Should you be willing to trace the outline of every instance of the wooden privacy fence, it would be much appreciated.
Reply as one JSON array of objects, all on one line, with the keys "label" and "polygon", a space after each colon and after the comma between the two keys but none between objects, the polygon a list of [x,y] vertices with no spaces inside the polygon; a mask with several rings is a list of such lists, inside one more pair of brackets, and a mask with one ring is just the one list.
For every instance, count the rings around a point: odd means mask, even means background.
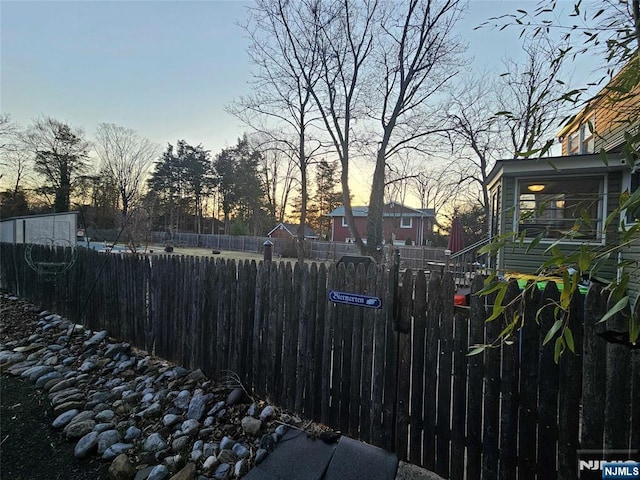
[{"label": "wooden privacy fence", "polygon": [[[584,300],[575,301],[571,321],[577,355],[566,352],[556,365],[553,359],[553,342],[544,347],[541,342],[553,321],[551,308],[543,309],[537,324],[534,318],[540,306],[560,297],[553,281],[541,292],[537,290],[518,308],[525,325],[511,344],[489,349],[480,355],[466,356],[470,345],[494,342],[506,319],[486,323],[488,299],[472,296],[468,316],[453,312],[453,279],[449,274],[426,277],[424,273],[407,270],[399,277],[379,267],[307,265],[224,261],[198,257],[114,255],[80,249],[71,269],[55,276],[38,275],[24,260],[25,246],[3,244],[0,250],[1,286],[93,329],[107,329],[111,335],[190,368],[201,368],[213,379],[228,369],[237,373],[247,388],[280,406],[326,424],[353,437],[396,452],[399,457],[453,479],[576,479],[578,449],[628,449],[640,446],[640,359],[638,351],[604,341],[595,333],[595,323],[606,309],[606,296],[594,285]],[[331,303],[327,296],[330,290],[380,297],[381,309]],[[62,263],[63,251],[34,247],[47,262]],[[477,291],[483,284],[479,276],[472,287]],[[518,294],[515,282],[510,287],[510,296]]]}]

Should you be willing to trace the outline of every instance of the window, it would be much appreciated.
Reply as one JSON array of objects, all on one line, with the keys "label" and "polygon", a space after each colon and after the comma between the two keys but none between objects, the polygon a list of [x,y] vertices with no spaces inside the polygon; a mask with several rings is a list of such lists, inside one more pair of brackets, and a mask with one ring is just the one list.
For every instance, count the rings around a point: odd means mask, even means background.
[{"label": "window", "polygon": [[410,217],[402,217],[400,220],[400,228],[412,228],[412,218]]},{"label": "window", "polygon": [[[631,194],[636,191],[640,188],[640,167],[636,166],[634,170],[630,173],[625,181],[626,185],[625,189]],[[626,212],[626,224],[632,224],[640,222],[640,206],[634,210]]]},{"label": "window", "polygon": [[567,150],[569,155],[587,154],[591,154],[595,152],[595,116],[592,115],[575,131],[570,134],[568,138]]},{"label": "window", "polygon": [[526,231],[526,237],[534,237],[542,233],[544,238],[561,238],[573,229],[577,231],[575,238],[578,241],[590,240],[601,241],[601,232],[604,215],[603,188],[603,177],[577,177],[560,179],[556,177],[531,180],[520,180],[518,189],[518,232]]},{"label": "window", "polygon": [[341,217],[342,221],[342,227],[348,227],[348,225],[346,217]]}]

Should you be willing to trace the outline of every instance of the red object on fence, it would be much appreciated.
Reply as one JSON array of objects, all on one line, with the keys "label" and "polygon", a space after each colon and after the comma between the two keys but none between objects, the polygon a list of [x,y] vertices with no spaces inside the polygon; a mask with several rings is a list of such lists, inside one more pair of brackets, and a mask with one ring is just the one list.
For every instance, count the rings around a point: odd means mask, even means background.
[{"label": "red object on fence", "polygon": [[454,305],[465,306],[467,305],[466,296],[467,295],[455,294],[454,297]]}]

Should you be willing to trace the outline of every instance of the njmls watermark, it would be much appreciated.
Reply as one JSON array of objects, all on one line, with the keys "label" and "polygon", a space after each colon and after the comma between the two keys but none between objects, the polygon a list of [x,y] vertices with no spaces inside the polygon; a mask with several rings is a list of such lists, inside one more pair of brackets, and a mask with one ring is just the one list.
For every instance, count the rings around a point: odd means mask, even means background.
[{"label": "njmls watermark", "polygon": [[627,479],[635,479],[640,480],[640,457],[639,450],[577,450],[578,462],[578,474],[580,480]]}]

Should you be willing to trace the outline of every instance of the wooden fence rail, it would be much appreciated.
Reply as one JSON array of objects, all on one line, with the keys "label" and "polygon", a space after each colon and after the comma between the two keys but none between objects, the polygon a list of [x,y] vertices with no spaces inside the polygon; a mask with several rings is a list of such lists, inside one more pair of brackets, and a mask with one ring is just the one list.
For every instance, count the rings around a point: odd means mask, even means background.
[{"label": "wooden fence rail", "polygon": [[[35,271],[26,260],[27,246],[3,244],[0,250],[0,286],[95,330],[106,329],[113,336],[189,368],[201,368],[210,378],[221,378],[227,370],[235,372],[249,390],[307,418],[320,421],[351,436],[396,452],[401,459],[423,466],[451,479],[576,479],[578,449],[637,448],[640,434],[640,351],[604,341],[596,332],[596,322],[607,308],[607,297],[595,284],[584,298],[577,296],[571,322],[577,354],[565,353],[557,365],[553,359],[553,342],[543,346],[542,341],[554,320],[553,309],[541,307],[560,297],[553,281],[513,307],[523,316],[524,326],[510,344],[499,344],[476,356],[466,355],[471,345],[495,342],[507,318],[486,322],[493,298],[472,296],[468,315],[456,314],[453,307],[454,279],[450,273],[426,275],[423,271],[406,270],[395,286],[395,276],[384,267],[341,265],[239,262],[190,257],[117,255],[79,249],[69,269],[56,275]],[[380,297],[381,309],[333,303],[328,300],[330,290]],[[32,246],[37,258],[61,264],[73,257],[62,249]],[[511,283],[507,299],[518,295],[517,284]],[[476,277],[471,290],[482,289],[482,278]],[[408,326],[408,333],[399,333],[396,325]]]}]

